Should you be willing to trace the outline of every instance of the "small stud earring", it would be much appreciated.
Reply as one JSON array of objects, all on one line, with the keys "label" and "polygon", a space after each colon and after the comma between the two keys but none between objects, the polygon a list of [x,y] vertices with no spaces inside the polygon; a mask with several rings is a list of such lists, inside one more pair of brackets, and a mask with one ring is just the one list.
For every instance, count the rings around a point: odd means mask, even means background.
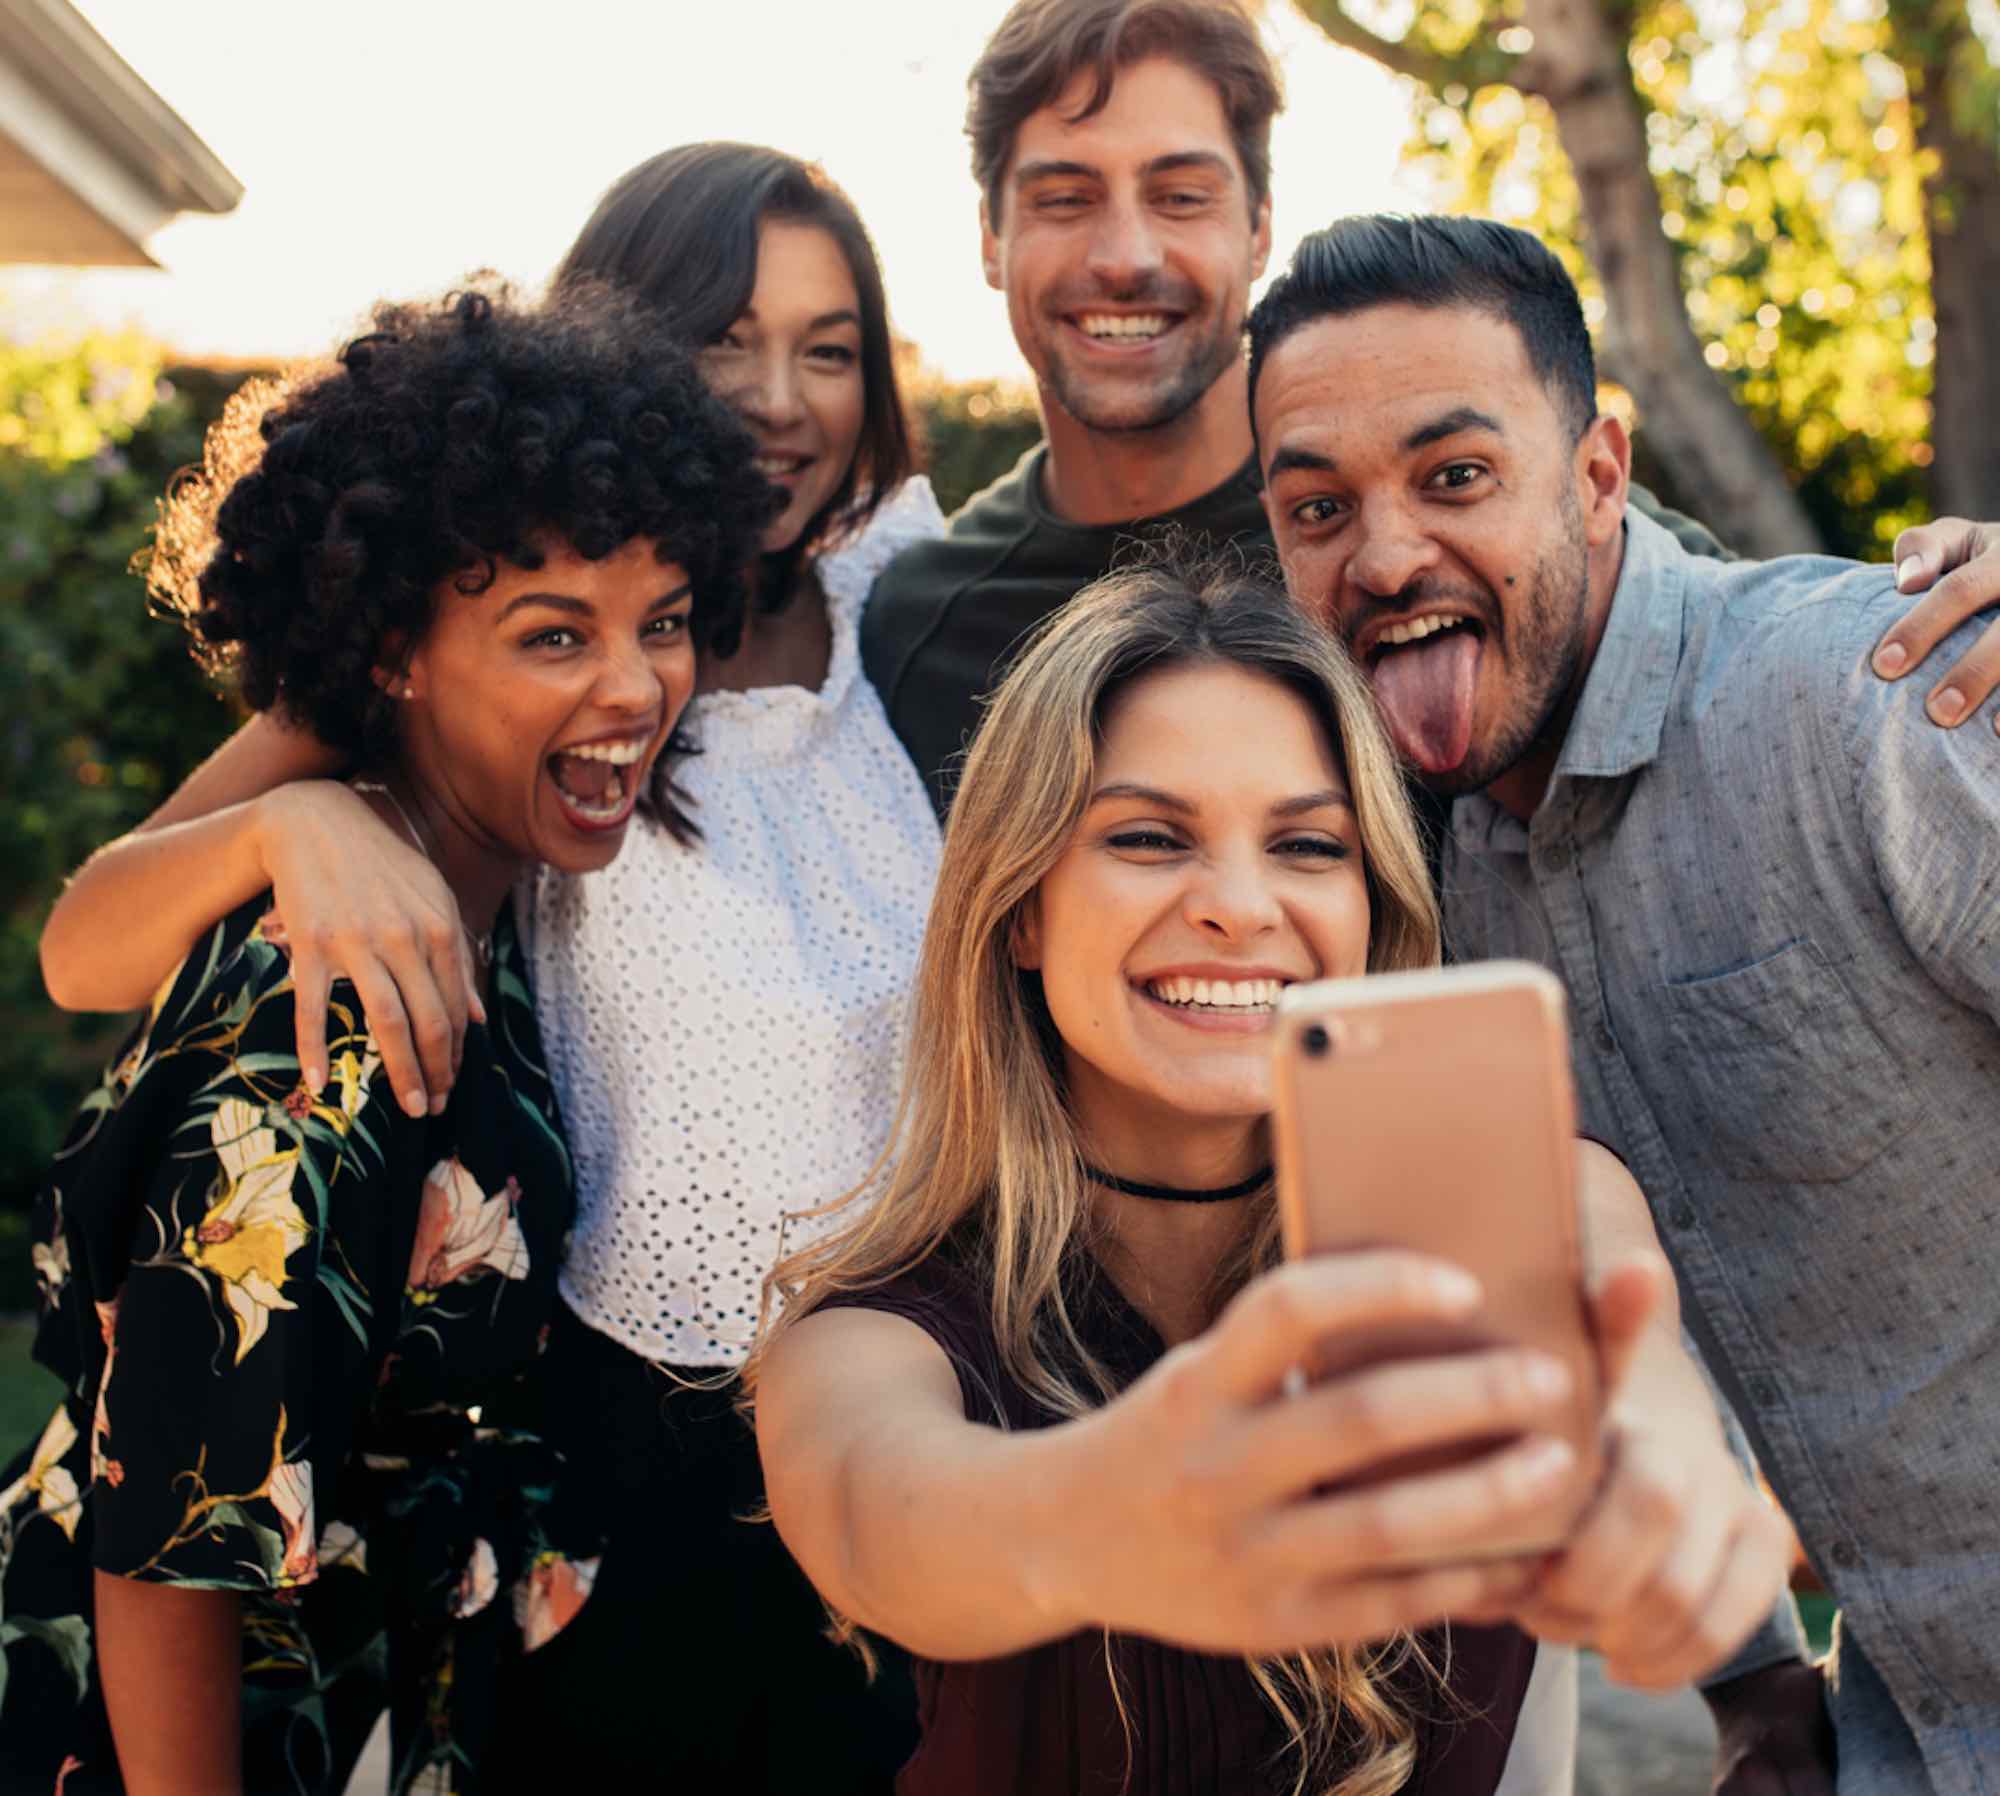
[{"label": "small stud earring", "polygon": [[412,684],[407,683],[403,686],[401,696],[406,700],[412,699],[414,695],[414,689]]}]

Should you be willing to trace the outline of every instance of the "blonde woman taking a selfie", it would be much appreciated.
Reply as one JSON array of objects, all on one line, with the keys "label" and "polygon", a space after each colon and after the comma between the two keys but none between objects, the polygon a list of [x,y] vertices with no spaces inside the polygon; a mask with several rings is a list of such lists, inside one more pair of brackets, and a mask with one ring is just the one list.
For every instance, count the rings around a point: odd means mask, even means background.
[{"label": "blonde woman taking a selfie", "polygon": [[[1595,1640],[1628,1681],[1676,1683],[1721,1660],[1766,1612],[1784,1576],[1783,1534],[1729,1458],[1700,1378],[1686,1358],[1640,1195],[1611,1156],[1580,1145],[1596,1324],[1611,1390],[1609,1476],[1563,1552],[1535,1564],[1477,1562],[1480,1540],[1534,1513],[1563,1482],[1569,1450],[1552,1435],[1567,1376],[1554,1361],[1513,1349],[1386,1365],[1285,1395],[1288,1371],[1342,1332],[1466,1314],[1480,1295],[1451,1265],[1382,1251],[1279,1264],[1268,1153],[1268,1031],[1276,992],[1293,981],[1433,964],[1439,937],[1419,841],[1367,693],[1340,651],[1272,590],[1239,574],[1152,568],[1114,575],[1081,595],[1032,644],[1001,688],[964,767],[919,976],[899,1156],[851,1223],[790,1256],[773,1275],[784,1313],[747,1368],[775,1523],[836,1613],[916,1654],[924,1738],[897,1786],[907,1796],[1048,1790],[1159,1792],[1496,1792],[1529,1716],[1537,1634]],[[1331,1490],[1389,1454],[1501,1436],[1504,1443],[1444,1471]]]}]

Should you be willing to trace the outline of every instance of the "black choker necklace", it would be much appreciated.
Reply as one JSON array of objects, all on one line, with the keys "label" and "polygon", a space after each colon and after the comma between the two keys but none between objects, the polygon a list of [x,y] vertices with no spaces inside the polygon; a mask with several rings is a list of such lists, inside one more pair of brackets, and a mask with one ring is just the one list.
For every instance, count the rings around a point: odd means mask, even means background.
[{"label": "black choker necklace", "polygon": [[1246,1179],[1224,1187],[1203,1189],[1151,1184],[1120,1178],[1094,1166],[1086,1165],[1084,1169],[1087,1178],[1093,1182],[1126,1195],[1155,1200],[1197,1203],[1223,1202],[1246,1197],[1264,1187],[1271,1180],[1272,1168],[1268,1163]]}]

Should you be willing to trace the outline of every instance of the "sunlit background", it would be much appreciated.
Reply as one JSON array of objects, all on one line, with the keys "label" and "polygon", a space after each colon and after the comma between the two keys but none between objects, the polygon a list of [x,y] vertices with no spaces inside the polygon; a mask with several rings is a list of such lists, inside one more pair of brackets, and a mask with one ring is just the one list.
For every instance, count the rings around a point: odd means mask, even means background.
[{"label": "sunlit background", "polygon": [[[73,0],[76,9],[188,130],[163,132],[191,167],[205,144],[243,187],[240,204],[219,169],[186,188],[127,153],[122,178],[174,221],[111,248],[129,259],[143,236],[158,269],[0,267],[0,877],[0,1459],[41,1425],[54,1385],[28,1362],[29,1202],[73,1106],[122,1031],[116,1019],[61,1017],[45,1003],[34,942],[60,881],[94,846],[142,818],[231,724],[166,627],[149,623],[130,564],[152,524],[156,498],[245,373],[337,344],[379,297],[431,294],[482,266],[539,286],[613,178],[668,145],[725,136],[818,159],[854,198],[880,249],[894,321],[922,368],[907,395],[948,508],[1010,465],[1038,430],[1021,378],[1001,299],[983,286],[962,122],[965,74],[1008,0],[486,0]],[[1686,362],[1603,398],[1635,422],[1645,478],[1744,548],[1884,555],[1900,526],[1941,509],[2000,517],[2000,302],[1981,246],[2000,243],[2000,0],[1581,0],[1544,17],[1552,48],[1600,34],[1629,66],[1635,110],[1620,157],[1652,174],[1658,206],[1604,264],[1670,240],[1678,284],[1651,296],[1650,341],[1686,336]],[[1614,381],[1619,296],[1582,248],[1613,219],[1591,218],[1564,151],[1570,124],[1520,61],[1536,48],[1518,0],[1266,0],[1265,25],[1289,92],[1274,134],[1274,269],[1304,233],[1353,210],[1437,208],[1506,217],[1538,232],[1570,262]],[[105,127],[145,112],[54,0],[0,0],[0,204],[36,184],[99,250],[119,233],[28,164],[78,133],[13,75],[9,31],[32,19],[68,48]],[[1761,477],[1740,491],[1703,464],[1704,432],[1647,429],[1710,383],[1746,416],[1769,452]],[[1706,1724],[1698,1706],[1679,1788],[1706,1777]],[[1773,492],[1799,502],[1790,522],[1761,505]]]},{"label": "sunlit background", "polygon": [[[932,369],[952,380],[1021,375],[999,297],[985,289],[977,263],[976,204],[962,129],[965,75],[1006,0],[737,0],[631,6],[612,0],[567,0],[556,6],[353,0],[336,8],[246,0],[79,0],[79,10],[245,184],[241,205],[227,217],[182,216],[153,240],[162,271],[9,271],[10,334],[70,324],[136,324],[186,357],[258,361],[330,347],[375,297],[433,290],[482,265],[528,283],[545,279],[605,186],[631,164],[674,143],[721,136],[768,144],[821,162],[854,198],[880,249],[895,323]],[[1282,59],[1290,104],[1274,135],[1276,267],[1300,235],[1345,211],[1414,203],[1397,165],[1411,126],[1408,102],[1381,67],[1336,46],[1288,7],[1272,8],[1267,30]]]}]

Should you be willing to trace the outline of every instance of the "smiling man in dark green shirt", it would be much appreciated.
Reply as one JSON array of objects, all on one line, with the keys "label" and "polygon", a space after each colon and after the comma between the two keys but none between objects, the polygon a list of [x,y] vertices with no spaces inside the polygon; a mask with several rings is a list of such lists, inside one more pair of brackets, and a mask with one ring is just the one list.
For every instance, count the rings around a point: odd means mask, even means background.
[{"label": "smiling man in dark green shirt", "polygon": [[[1023,0],[1001,24],[972,74],[968,124],[981,199],[983,265],[989,284],[1005,294],[1015,338],[1036,379],[1047,440],[957,512],[947,536],[910,548],[878,579],[861,629],[865,669],[942,811],[949,777],[1010,646],[1139,540],[1165,531],[1267,557],[1271,551],[1252,452],[1241,336],[1252,283],[1263,273],[1270,249],[1269,126],[1281,100],[1276,75],[1254,27],[1235,8],[1204,0],[1164,8],[1117,0]],[[1705,531],[1635,493],[1636,508],[1658,514],[1696,552],[1720,552]]]}]

